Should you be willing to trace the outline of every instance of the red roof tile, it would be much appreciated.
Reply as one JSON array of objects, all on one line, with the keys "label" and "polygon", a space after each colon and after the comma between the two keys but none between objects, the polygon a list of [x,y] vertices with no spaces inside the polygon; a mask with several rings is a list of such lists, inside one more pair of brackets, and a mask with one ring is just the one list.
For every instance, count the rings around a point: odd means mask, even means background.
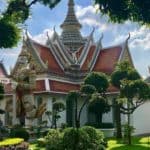
[{"label": "red roof tile", "polygon": [[97,58],[96,62],[94,66],[93,71],[102,72],[109,74],[112,73],[113,69],[114,70],[116,63],[117,63],[122,50],[121,46],[119,46],[117,47],[109,48],[101,50],[98,57]]},{"label": "red roof tile", "polygon": [[95,44],[94,46],[93,44],[90,48],[90,49],[84,62],[81,68],[81,70],[85,71],[89,69],[87,68],[90,66],[88,66],[90,62],[92,59],[94,52],[96,48]]},{"label": "red roof tile", "polygon": [[11,83],[7,83],[9,84],[4,84],[3,83],[4,87],[5,94],[9,94],[13,93],[13,91]]},{"label": "red roof tile", "polygon": [[79,90],[80,86],[80,85],[69,83],[57,81],[49,80],[50,88],[51,91],[56,92],[61,92],[68,93],[70,91],[75,90]]},{"label": "red roof tile", "polygon": [[45,85],[45,81],[43,80],[37,80],[36,83],[36,87],[35,91],[37,92],[38,91],[46,91]]},{"label": "red roof tile", "polygon": [[76,56],[78,60],[84,48],[84,46],[82,46],[77,50],[76,55]]},{"label": "red roof tile", "polygon": [[112,85],[110,85],[107,90],[107,92],[118,92],[119,90],[115,87]]},{"label": "red roof tile", "polygon": [[58,63],[56,59],[53,55],[50,49],[46,47],[36,43],[34,43],[35,48],[36,46],[37,51],[39,54],[39,55],[43,61],[44,63],[48,63],[48,67],[51,72],[59,74],[63,74],[64,73],[62,69]]}]

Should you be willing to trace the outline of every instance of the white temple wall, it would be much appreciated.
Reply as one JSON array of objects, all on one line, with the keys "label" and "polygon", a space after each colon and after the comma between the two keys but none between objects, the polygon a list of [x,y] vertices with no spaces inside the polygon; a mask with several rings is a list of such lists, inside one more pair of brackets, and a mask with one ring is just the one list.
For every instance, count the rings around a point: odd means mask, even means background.
[{"label": "white temple wall", "polygon": [[[5,104],[5,99],[1,100],[0,101],[0,109],[5,110],[4,107],[5,109],[6,102]],[[5,124],[5,114],[0,114],[0,119],[3,123],[4,126]]]},{"label": "white temple wall", "polygon": [[135,133],[133,133],[137,135],[138,134],[150,133],[150,102],[147,102],[145,103],[138,108],[137,108],[133,114],[133,118],[132,116],[133,121],[133,125],[135,128]]},{"label": "white temple wall", "polygon": [[[87,119],[87,106],[84,106],[84,107],[81,113],[80,124],[81,126],[85,125],[85,122],[86,124],[88,120]],[[78,114],[79,112],[81,107],[83,103],[83,101],[78,101]]]},{"label": "white temple wall", "polygon": [[[60,127],[61,127],[61,125],[66,123],[66,110],[64,110],[64,111],[59,113],[60,117],[61,116],[59,120],[57,122],[57,126]],[[65,95],[61,95],[59,96],[55,96],[56,100],[63,103],[65,106],[66,108],[66,96]],[[54,96],[53,95],[53,97],[54,97]]]},{"label": "white temple wall", "polygon": [[[36,98],[36,104],[37,106],[37,101],[39,97],[41,97],[43,102],[47,103],[46,104],[47,109],[46,107],[47,110],[45,111],[52,111],[52,102],[53,98],[56,98],[57,101],[64,103],[65,107],[66,106],[65,97],[64,95],[60,95],[59,97],[59,95],[45,94],[45,95],[44,94],[36,96],[35,100]],[[59,120],[57,122],[58,127],[62,127],[61,126],[62,123],[66,123],[66,110],[62,112],[61,111],[60,116],[61,116]],[[42,121],[47,121],[47,125],[50,126],[51,126],[51,123],[48,118],[46,114],[45,116],[45,112],[42,116]]]},{"label": "white temple wall", "polygon": [[112,107],[108,113],[104,113],[102,117],[102,122],[105,123],[112,123],[113,121],[113,116]]}]

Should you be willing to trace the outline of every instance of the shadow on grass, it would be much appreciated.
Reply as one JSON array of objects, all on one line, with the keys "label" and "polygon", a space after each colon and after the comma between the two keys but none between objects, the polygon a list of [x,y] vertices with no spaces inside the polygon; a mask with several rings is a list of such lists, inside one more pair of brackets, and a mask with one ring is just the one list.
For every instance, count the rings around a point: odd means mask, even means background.
[{"label": "shadow on grass", "polygon": [[109,149],[112,150],[150,150],[150,145],[149,147],[147,146],[142,145],[144,146],[141,145],[132,145],[130,146],[124,145],[116,147]]}]

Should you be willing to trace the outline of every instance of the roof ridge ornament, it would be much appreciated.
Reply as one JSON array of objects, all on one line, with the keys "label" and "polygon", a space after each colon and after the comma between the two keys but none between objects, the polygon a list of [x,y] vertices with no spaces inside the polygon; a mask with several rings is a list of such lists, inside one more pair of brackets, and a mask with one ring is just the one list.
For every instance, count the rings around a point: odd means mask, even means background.
[{"label": "roof ridge ornament", "polygon": [[130,31],[126,40],[127,43],[131,37],[130,33]]},{"label": "roof ridge ornament", "polygon": [[92,39],[93,37],[93,35],[95,31],[95,27],[93,27],[92,32],[91,32],[89,37]]},{"label": "roof ridge ornament", "polygon": [[101,42],[104,36],[103,32],[100,38],[100,40]]}]

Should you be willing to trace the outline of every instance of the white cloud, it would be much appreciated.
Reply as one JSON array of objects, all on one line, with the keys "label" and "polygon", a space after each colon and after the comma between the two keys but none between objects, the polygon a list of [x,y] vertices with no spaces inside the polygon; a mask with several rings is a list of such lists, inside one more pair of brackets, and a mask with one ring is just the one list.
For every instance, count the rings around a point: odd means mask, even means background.
[{"label": "white cloud", "polygon": [[141,26],[136,23],[132,23],[131,21],[127,21],[123,24],[115,24],[108,22],[108,17],[104,16],[101,16],[101,14],[96,12],[95,8],[91,6],[84,7],[80,6],[77,6],[76,8],[77,12],[76,13],[79,20],[83,26],[92,27],[96,27],[96,31],[98,31],[98,34],[97,32],[95,33],[97,36],[98,39],[99,33],[103,32],[104,36],[104,41],[103,39],[104,45],[103,45],[105,48],[105,44],[108,45],[114,45],[119,44],[123,42],[127,39],[129,32],[131,36],[131,37],[129,41],[129,45],[131,54],[133,59],[133,61],[136,67],[142,76],[146,77],[148,75],[148,71],[147,68],[150,63],[149,64],[150,56],[150,29],[145,27],[146,26]]},{"label": "white cloud", "polygon": [[77,17],[82,25],[86,25],[90,27],[94,27],[102,29],[101,30],[101,32],[106,30],[107,29],[107,25],[106,23],[107,19],[106,15],[105,18],[103,15],[103,17],[98,13],[97,12],[95,7],[91,6],[83,7],[78,5],[77,7],[76,5],[76,13]]},{"label": "white cloud", "polygon": [[104,16],[101,16],[101,14],[96,12],[96,9],[92,6],[83,7],[78,5],[77,7],[76,5],[76,14],[80,21],[82,25],[85,25],[91,27],[96,27],[96,29],[100,32],[104,32],[104,36],[105,36],[105,32],[110,32],[111,36],[112,34],[113,40],[108,44],[117,44],[117,43],[125,41],[125,40],[128,36],[128,32],[129,33],[131,34],[131,38],[130,43],[131,48],[134,48],[138,46],[140,48],[142,48],[142,50],[150,50],[150,29],[146,28],[145,26],[141,26],[141,27],[136,23],[132,23],[129,21],[127,21],[123,24],[115,24],[108,22],[108,17]]},{"label": "white cloud", "polygon": [[45,44],[48,38],[47,35],[48,33],[49,37],[53,37],[52,36],[54,32],[54,30],[50,29],[45,29],[42,33],[33,37],[34,40],[42,44]]}]

